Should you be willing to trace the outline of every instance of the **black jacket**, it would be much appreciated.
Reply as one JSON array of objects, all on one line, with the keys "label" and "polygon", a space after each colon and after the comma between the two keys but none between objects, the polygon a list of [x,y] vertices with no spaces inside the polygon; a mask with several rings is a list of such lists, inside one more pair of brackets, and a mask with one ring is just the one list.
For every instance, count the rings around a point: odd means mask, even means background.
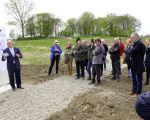
[{"label": "black jacket", "polygon": [[131,63],[131,46],[127,46],[127,48],[125,50],[125,54],[126,54],[125,58],[125,62],[128,64]]},{"label": "black jacket", "polygon": [[109,47],[105,44],[103,44],[103,46],[105,50],[105,56],[107,56],[108,48]]},{"label": "black jacket", "polygon": [[[13,61],[14,62],[15,60],[15,64],[19,70],[20,68],[20,63],[19,59],[22,58],[22,55],[19,49],[14,47],[14,50],[15,56],[13,57],[9,49],[10,48],[6,48],[3,52],[4,53],[8,53],[9,55],[7,58],[7,67],[8,71],[12,70],[14,65]],[[6,59],[5,60],[3,55],[2,57],[2,61],[5,61]],[[15,55],[18,54],[20,55],[19,58]]]},{"label": "black jacket", "polygon": [[146,48],[144,44],[139,40],[138,40],[132,44],[131,47],[131,68],[134,72],[139,73],[141,73],[145,71],[144,62],[145,48]]},{"label": "black jacket", "polygon": [[109,51],[111,60],[113,61],[118,60],[120,60],[120,47],[119,43],[114,45],[113,45]]},{"label": "black jacket", "polygon": [[146,50],[146,55],[145,62],[145,66],[148,68],[150,68],[150,47],[147,47]]}]

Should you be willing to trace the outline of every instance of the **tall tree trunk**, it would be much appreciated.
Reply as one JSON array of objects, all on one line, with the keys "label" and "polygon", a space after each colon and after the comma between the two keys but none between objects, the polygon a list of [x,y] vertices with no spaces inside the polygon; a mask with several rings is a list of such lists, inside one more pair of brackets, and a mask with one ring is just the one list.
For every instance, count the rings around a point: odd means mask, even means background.
[{"label": "tall tree trunk", "polygon": [[24,24],[22,24],[21,27],[22,31],[21,29],[22,33],[22,38],[26,37],[25,36],[24,29]]}]

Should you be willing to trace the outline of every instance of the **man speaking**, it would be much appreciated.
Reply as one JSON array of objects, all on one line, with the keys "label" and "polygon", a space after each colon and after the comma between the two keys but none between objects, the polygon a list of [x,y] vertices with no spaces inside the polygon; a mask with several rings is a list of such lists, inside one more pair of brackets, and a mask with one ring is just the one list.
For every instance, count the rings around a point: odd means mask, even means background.
[{"label": "man speaking", "polygon": [[16,90],[15,81],[16,78],[16,84],[18,89],[23,89],[23,87],[21,85],[21,72],[20,74],[21,70],[20,63],[19,59],[22,58],[22,55],[19,49],[14,47],[13,46],[13,42],[12,40],[8,40],[7,43],[7,47],[3,52],[2,57],[2,61],[8,60],[7,61],[7,68],[9,77],[9,81],[13,91],[14,91]]}]

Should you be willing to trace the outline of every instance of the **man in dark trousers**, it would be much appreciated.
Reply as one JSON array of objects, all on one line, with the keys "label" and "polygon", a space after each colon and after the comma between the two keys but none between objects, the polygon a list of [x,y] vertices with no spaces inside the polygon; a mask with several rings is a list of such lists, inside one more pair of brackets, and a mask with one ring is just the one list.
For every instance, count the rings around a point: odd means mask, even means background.
[{"label": "man in dark trousers", "polygon": [[[75,79],[79,79],[81,76],[83,80],[85,76],[84,73],[84,59],[85,61],[84,53],[84,49],[82,45],[82,42],[79,40],[77,43],[77,44],[74,49],[73,51],[73,55],[76,63],[76,68],[77,78]],[[81,75],[80,73],[81,70]]]},{"label": "man in dark trousers", "polygon": [[114,39],[114,45],[111,47],[110,51],[109,51],[112,63],[113,68],[112,66],[112,68],[114,73],[113,74],[113,78],[111,79],[117,79],[118,83],[120,81],[119,77],[120,67],[119,69],[120,59],[120,51],[119,38],[118,37]]},{"label": "man in dark trousers", "polygon": [[132,92],[130,93],[131,97],[137,97],[137,95],[138,95],[142,92],[142,88],[143,72],[145,71],[144,64],[144,56],[146,47],[145,46],[141,41],[138,34],[136,33],[132,33],[130,38],[132,42],[131,49],[131,65],[132,77],[133,83]]},{"label": "man in dark trousers", "polygon": [[104,68],[106,71],[106,60],[108,49],[108,45],[105,43],[105,39],[101,39],[103,40],[101,41],[103,46],[105,50],[105,55],[104,53],[103,62]]},{"label": "man in dark trousers", "polygon": [[[14,91],[16,90],[15,81],[16,78],[16,84],[18,89],[23,89],[23,87],[21,85],[21,70],[20,63],[19,59],[22,58],[22,55],[19,49],[14,47],[13,46],[13,42],[12,40],[8,40],[7,42],[7,46],[8,46],[3,52],[2,57],[2,61],[8,60],[7,61],[7,68],[9,77],[9,81],[13,91]],[[13,78],[15,77],[15,79]]]}]

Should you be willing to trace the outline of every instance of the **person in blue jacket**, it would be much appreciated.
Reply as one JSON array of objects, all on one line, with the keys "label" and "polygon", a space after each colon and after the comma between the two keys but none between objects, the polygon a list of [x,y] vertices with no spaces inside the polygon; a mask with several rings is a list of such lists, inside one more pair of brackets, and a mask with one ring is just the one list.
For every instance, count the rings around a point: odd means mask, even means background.
[{"label": "person in blue jacket", "polygon": [[142,119],[146,120],[150,120],[150,92],[149,92],[139,95],[136,101],[135,108],[136,112]]},{"label": "person in blue jacket", "polygon": [[146,42],[147,45],[146,50],[146,56],[145,60],[146,74],[146,80],[144,84],[145,85],[149,85],[150,71],[150,39],[147,39]]},{"label": "person in blue jacket", "polygon": [[57,41],[56,39],[53,46],[51,46],[50,51],[51,52],[50,59],[51,61],[48,74],[50,77],[52,70],[53,66],[54,66],[56,60],[56,75],[58,75],[59,66],[59,62],[61,54],[62,54],[62,50],[60,46],[59,45],[58,39]]}]

